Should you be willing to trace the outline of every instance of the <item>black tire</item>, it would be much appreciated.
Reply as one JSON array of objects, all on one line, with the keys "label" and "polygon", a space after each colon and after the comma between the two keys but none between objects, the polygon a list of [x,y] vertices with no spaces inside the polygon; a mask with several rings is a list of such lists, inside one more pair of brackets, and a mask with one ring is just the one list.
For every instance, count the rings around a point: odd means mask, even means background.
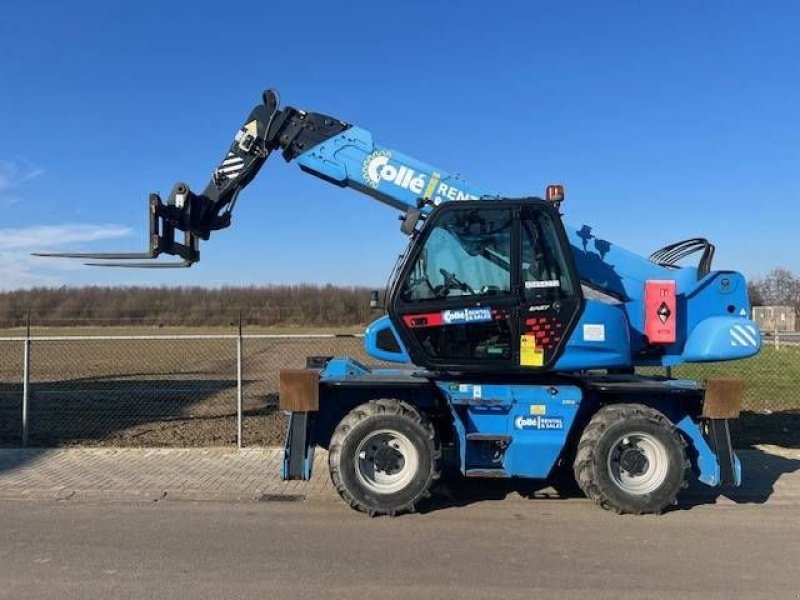
[{"label": "black tire", "polygon": [[[379,399],[357,406],[336,426],[329,448],[329,469],[333,484],[338,493],[350,506],[371,516],[400,514],[414,511],[418,502],[430,495],[431,484],[440,477],[440,464],[441,452],[433,425],[426,416],[407,403],[392,399]],[[401,476],[398,489],[376,489],[385,484],[376,483],[369,473],[372,467],[375,476]],[[393,442],[381,443],[380,436],[395,436],[402,446],[401,450],[392,450]],[[378,440],[375,444],[387,450],[376,449],[371,440]],[[389,466],[378,468],[378,461]],[[407,463],[402,448],[409,456]],[[367,452],[375,452],[367,458]],[[363,451],[365,458],[359,458]]]},{"label": "black tire", "polygon": [[689,464],[686,455],[686,444],[671,421],[658,411],[640,404],[616,404],[606,406],[597,412],[583,431],[574,463],[575,478],[586,496],[601,507],[622,514],[660,514],[666,508],[675,503],[678,493],[687,485],[686,474]]}]

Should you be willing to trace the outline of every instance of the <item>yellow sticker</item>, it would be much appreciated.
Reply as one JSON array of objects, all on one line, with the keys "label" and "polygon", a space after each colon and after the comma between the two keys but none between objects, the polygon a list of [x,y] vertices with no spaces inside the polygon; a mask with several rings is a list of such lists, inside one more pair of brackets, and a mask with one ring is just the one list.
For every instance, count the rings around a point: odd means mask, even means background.
[{"label": "yellow sticker", "polygon": [[441,176],[438,172],[433,172],[430,179],[429,183],[424,192],[423,198],[430,199],[434,192],[437,184]]},{"label": "yellow sticker", "polygon": [[253,120],[246,124],[243,129],[244,129],[246,133],[256,138],[258,132],[257,128],[258,124],[257,120]]},{"label": "yellow sticker", "polygon": [[544,350],[536,347],[536,340],[534,336],[530,335],[522,335],[520,339],[520,366],[527,366],[542,367],[544,363]]},{"label": "yellow sticker", "polygon": [[546,405],[530,405],[530,414],[533,415],[542,416],[546,415]]}]

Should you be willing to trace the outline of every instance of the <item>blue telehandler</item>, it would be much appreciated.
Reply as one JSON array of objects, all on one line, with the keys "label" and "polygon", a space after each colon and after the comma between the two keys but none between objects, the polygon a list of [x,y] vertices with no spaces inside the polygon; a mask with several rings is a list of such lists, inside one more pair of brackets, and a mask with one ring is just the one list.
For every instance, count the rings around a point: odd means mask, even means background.
[{"label": "blue telehandler", "polygon": [[[369,355],[396,368],[371,367],[347,357],[308,357],[306,368],[280,372],[280,407],[289,414],[282,476],[287,479],[310,479],[315,446],[326,447],[333,486],[352,507],[372,515],[411,512],[429,493],[447,467],[467,478],[549,478],[568,471],[586,495],[597,504],[620,513],[659,513],[673,503],[691,475],[708,486],[739,486],[742,472],[731,442],[728,421],[739,416],[744,382],[724,378],[698,382],[672,378],[670,368],[684,363],[734,360],[756,355],[761,345],[760,331],[751,320],[746,281],[739,272],[711,270],[715,246],[701,238],[680,241],[643,258],[595,235],[590,226],[566,227],[559,212],[565,194],[562,185],[548,186],[544,199],[490,196],[449,172],[375,143],[370,132],[325,114],[280,106],[276,92],[269,90],[249,115],[203,191],[195,194],[186,183],[177,183],[164,203],[156,193],[150,195],[150,248],[144,253],[59,254],[96,260],[92,265],[148,267],[190,266],[199,259],[199,242],[228,225],[238,195],[274,151],[299,164],[302,170],[338,186],[353,188],[400,211],[401,230],[410,240],[391,276],[384,298],[386,314],[367,327],[364,344]],[[665,367],[666,376],[637,375],[636,367]],[[180,257],[180,262],[140,262],[163,254]]]}]

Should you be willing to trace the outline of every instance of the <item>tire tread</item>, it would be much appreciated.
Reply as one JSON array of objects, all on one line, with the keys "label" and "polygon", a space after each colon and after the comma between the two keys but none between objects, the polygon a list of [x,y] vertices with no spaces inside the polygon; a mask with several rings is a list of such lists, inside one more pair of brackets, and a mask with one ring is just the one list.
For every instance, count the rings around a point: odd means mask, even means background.
[{"label": "tire tread", "polygon": [[594,468],[597,463],[596,449],[601,437],[609,427],[621,421],[637,418],[666,430],[680,449],[682,465],[682,481],[681,488],[685,488],[687,483],[685,474],[690,465],[686,455],[686,442],[669,419],[659,411],[642,404],[629,404],[610,404],[599,410],[592,418],[584,430],[579,441],[574,466],[575,478],[580,488],[589,499],[604,509],[613,511],[619,514],[659,514],[669,504],[674,503],[677,492],[669,498],[665,506],[651,507],[629,503],[625,505],[615,502],[598,479]]},{"label": "tire tread", "polygon": [[[441,477],[441,450],[433,424],[427,416],[408,403],[396,399],[385,398],[372,400],[353,409],[337,426],[331,438],[329,449],[329,471],[334,488],[349,506],[370,516],[386,515],[395,516],[400,514],[414,512],[419,500],[430,496],[430,485]],[[339,470],[339,460],[342,446],[348,433],[361,422],[371,417],[392,415],[412,422],[424,430],[428,439],[432,465],[430,474],[426,487],[419,496],[400,506],[386,510],[370,507],[357,498],[345,484]]]}]

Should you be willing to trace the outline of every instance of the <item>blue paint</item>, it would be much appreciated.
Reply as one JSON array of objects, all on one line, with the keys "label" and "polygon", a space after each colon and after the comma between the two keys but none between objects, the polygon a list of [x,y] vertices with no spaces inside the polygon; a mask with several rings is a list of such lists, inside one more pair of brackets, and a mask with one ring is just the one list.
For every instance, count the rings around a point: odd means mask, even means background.
[{"label": "blue paint", "polygon": [[[586,300],[583,312],[576,327],[567,342],[566,348],[555,364],[554,371],[564,371],[586,369],[588,364],[593,368],[623,368],[632,366],[630,333],[624,310],[621,305],[608,304],[593,300]],[[602,340],[586,335],[586,327],[601,326],[603,331]]]},{"label": "blue paint", "polygon": [[[621,301],[615,305],[587,301],[580,325],[569,341],[567,350],[557,363],[556,370],[612,368],[632,366],[675,365],[688,361],[733,360],[756,354],[760,346],[760,337],[754,346],[733,346],[713,341],[713,348],[698,348],[711,326],[703,324],[708,318],[727,320],[731,328],[737,324],[755,327],[744,315],[751,314],[746,283],[741,274],[727,271],[713,272],[698,280],[697,268],[691,266],[667,269],[595,235],[590,226],[566,227],[574,259],[581,280]],[[297,162],[307,171],[345,186],[352,187],[398,209],[416,208],[418,199],[426,195],[435,203],[475,198],[495,198],[448,172],[404,154],[375,144],[372,135],[361,127],[352,128],[312,148],[297,158]],[[663,354],[639,354],[648,348],[644,332],[645,313],[644,294],[646,280],[668,279],[676,281],[678,332],[676,343],[662,347]],[[608,333],[604,343],[588,342],[580,337],[583,324],[602,323]],[[692,335],[701,325],[703,329],[696,335]]]},{"label": "blue paint", "polygon": [[[721,473],[720,466],[716,456],[703,436],[698,424],[687,415],[676,423],[676,427],[688,437],[694,454],[691,458],[693,471],[700,481],[712,487],[720,485]],[[736,486],[741,485],[741,464],[739,458],[734,453],[734,473]]]},{"label": "blue paint", "polygon": [[736,358],[745,358],[755,355],[759,350],[762,342],[760,331],[757,326],[748,319],[719,316],[711,316],[701,321],[692,331],[684,349],[683,355],[684,361],[699,362],[729,360]]},{"label": "blue paint", "polygon": [[[695,266],[667,269],[595,235],[589,226],[565,227],[580,279],[615,299],[612,303],[585,299],[579,320],[553,370],[558,371],[623,368],[745,358],[759,352],[761,337],[748,317],[750,310],[745,279],[740,274],[726,271],[712,272],[699,279]],[[567,385],[534,385],[516,376],[503,383],[483,384],[465,377],[436,382],[431,387],[443,396],[452,416],[460,470],[479,469],[501,470],[513,477],[546,478],[564,449],[580,411],[584,423],[599,404],[584,398],[579,387]],[[352,187],[400,210],[417,207],[417,200],[424,196],[435,203],[476,198],[492,198],[454,175],[396,151],[375,144],[369,131],[354,127],[312,148],[296,159],[305,170],[346,187]],[[321,383],[346,382],[352,378],[374,378],[374,386],[350,391],[349,402],[371,397],[398,396],[416,406],[432,406],[437,398],[427,390],[397,390],[383,378],[389,371],[371,370],[354,360],[340,357],[332,360],[321,373]],[[676,284],[677,339],[674,344],[662,346],[653,353],[645,337],[645,285],[648,280],[673,280]],[[712,486],[719,485],[721,471],[716,457],[704,439],[697,423],[672,398],[664,401],[649,398],[644,400],[670,417],[691,443],[692,466],[701,481]],[[386,316],[368,327],[364,348],[372,357],[397,362],[408,362],[408,351],[400,344],[400,352],[388,352],[377,347],[377,332],[388,330],[400,341]],[[444,324],[490,321],[492,310],[486,307],[473,310],[443,311]],[[320,414],[329,430],[335,425],[332,416],[340,409],[333,398]],[[508,445],[499,453],[497,441],[486,441],[486,435]],[[695,382],[672,382],[676,386],[695,386]],[[740,466],[736,458],[736,478],[740,480]]]},{"label": "blue paint", "polygon": [[[365,332],[364,343],[365,352],[372,357],[382,361],[401,363],[410,363],[410,358],[408,353],[393,324],[388,316],[382,316],[371,323],[367,328]],[[400,348],[400,352],[395,352],[379,348],[377,344],[378,335],[381,330],[388,330],[394,338]]]},{"label": "blue paint", "polygon": [[320,380],[325,381],[335,379],[345,379],[352,376],[369,374],[371,372],[368,367],[348,357],[333,357],[327,364],[320,375]]},{"label": "blue paint", "polygon": [[[512,477],[547,478],[563,448],[581,404],[582,396],[580,389],[574,386],[514,385],[491,385],[454,381],[438,381],[437,386],[449,400],[460,450],[460,470],[501,468]],[[468,437],[470,433],[500,436],[510,436],[511,440],[499,464],[492,463],[481,451],[485,446],[484,442],[469,441]]]}]

